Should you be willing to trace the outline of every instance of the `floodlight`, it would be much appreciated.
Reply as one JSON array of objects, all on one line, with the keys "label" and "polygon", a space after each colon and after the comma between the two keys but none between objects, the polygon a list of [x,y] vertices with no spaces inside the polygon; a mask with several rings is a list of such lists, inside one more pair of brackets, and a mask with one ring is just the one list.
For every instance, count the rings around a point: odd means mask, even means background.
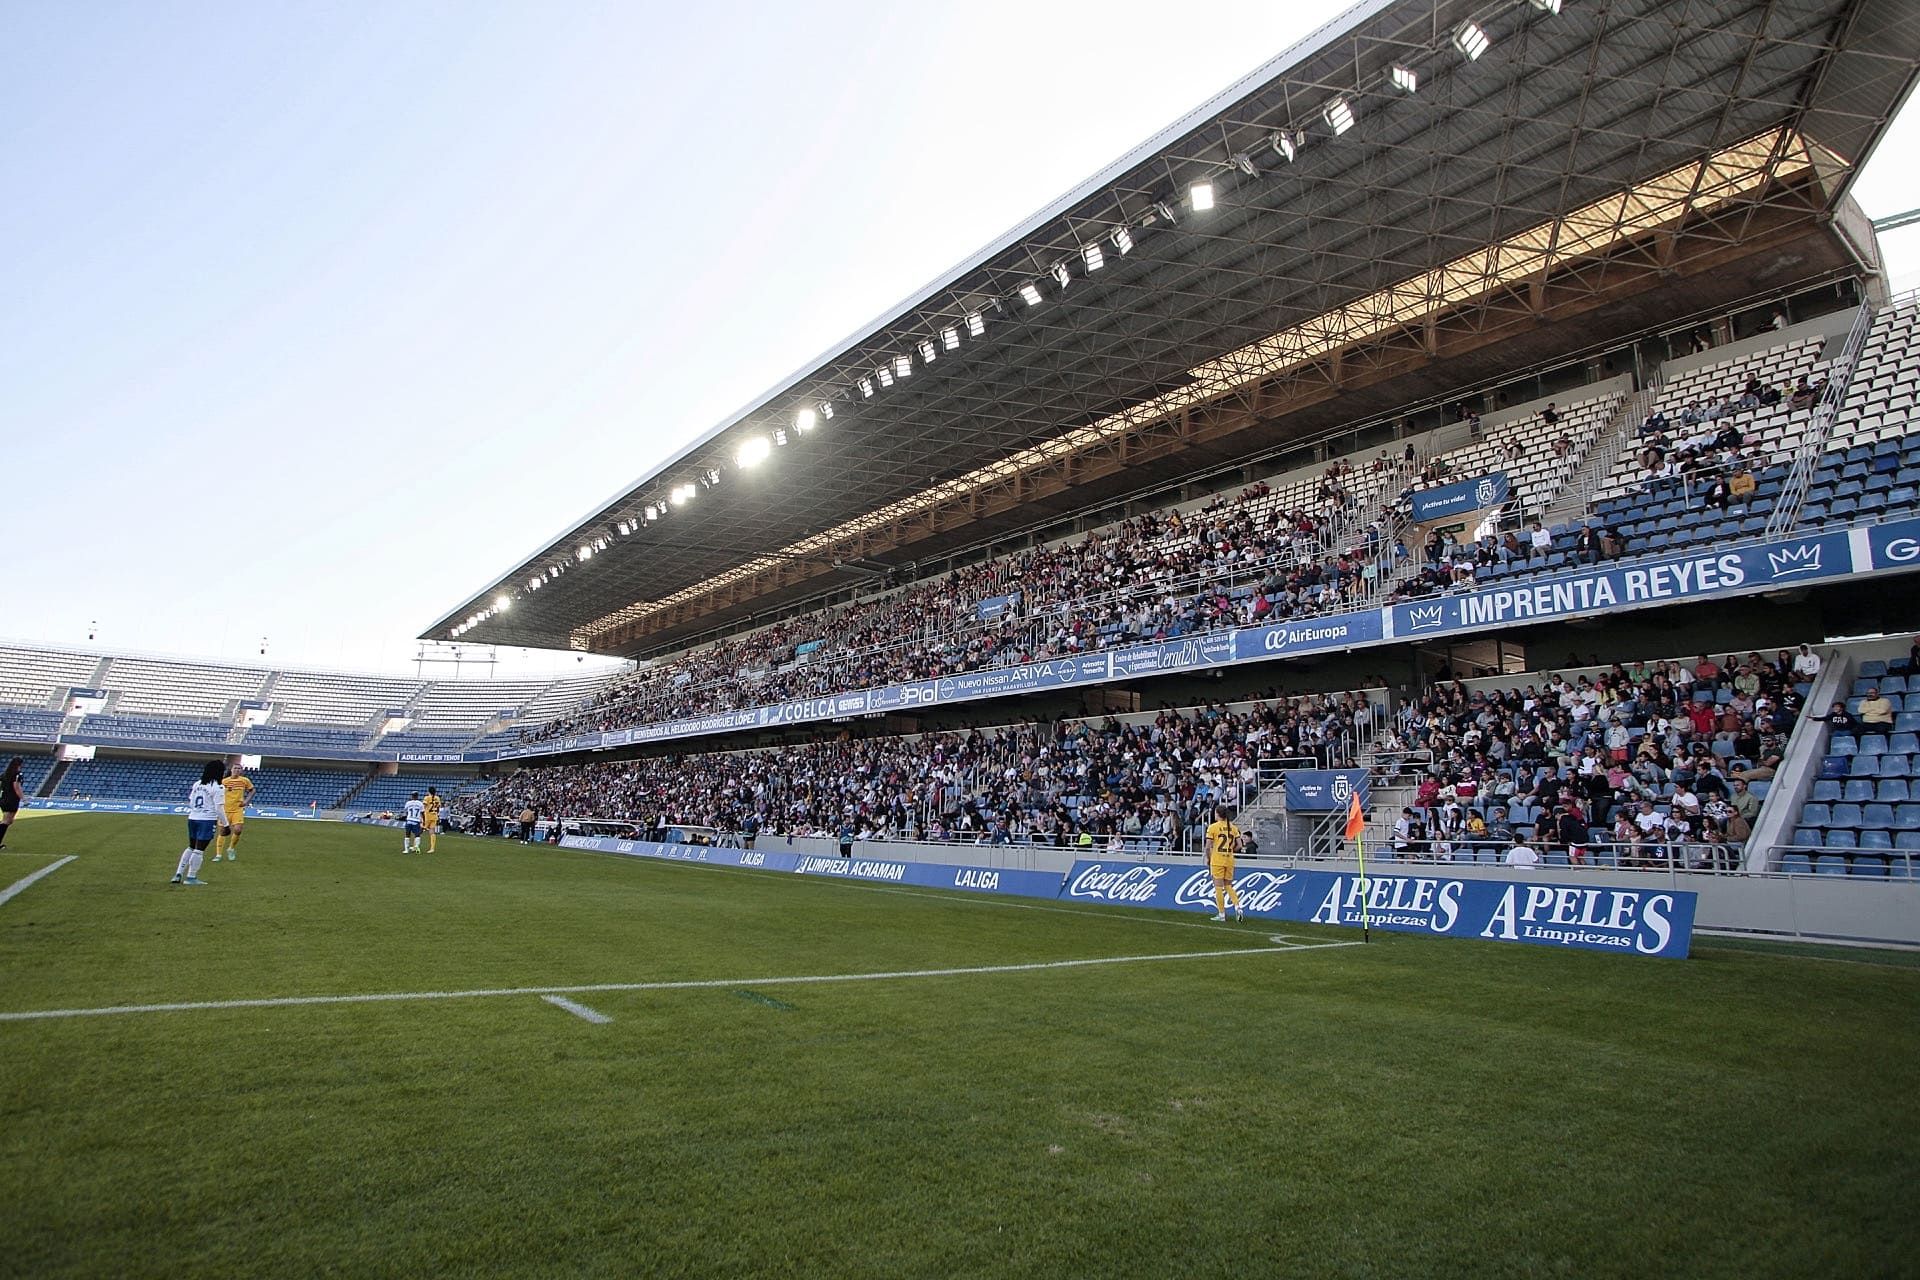
[{"label": "floodlight", "polygon": [[1249,177],[1258,177],[1258,170],[1251,156],[1247,153],[1241,152],[1232,156],[1230,161],[1240,172]]},{"label": "floodlight", "polygon": [[497,597],[494,602],[494,608],[496,612],[504,612],[511,608],[512,602],[510,598],[504,594]]},{"label": "floodlight", "polygon": [[819,406],[820,415],[823,419],[832,420],[835,411],[833,405],[830,401],[822,401]]},{"label": "floodlight", "polygon": [[1050,272],[1063,291],[1070,282],[1070,274],[1066,262],[1062,261],[1054,264]]},{"label": "floodlight", "polygon": [[582,545],[578,549],[576,554],[579,560],[583,562],[590,560],[593,554],[593,548],[588,545]]},{"label": "floodlight", "polygon": [[857,384],[863,398],[871,398],[874,394],[874,387],[872,381],[867,378],[863,377],[858,380]]},{"label": "floodlight", "polygon": [[1111,242],[1119,253],[1123,256],[1130,252],[1133,245],[1133,241],[1130,231],[1125,227],[1119,227],[1114,230],[1109,237]]},{"label": "floodlight", "polygon": [[903,379],[910,377],[912,373],[912,357],[904,354],[896,357],[893,363],[893,370],[896,378]]},{"label": "floodlight", "polygon": [[682,506],[694,497],[695,487],[691,484],[684,484],[675,487],[670,494],[670,503],[675,506]]},{"label": "floodlight", "polygon": [[649,522],[656,521],[660,515],[660,509],[655,505],[649,504],[644,510],[644,517]]},{"label": "floodlight", "polygon": [[1030,282],[1020,287],[1019,295],[1029,307],[1037,306],[1042,300],[1042,296],[1036,285]]},{"label": "floodlight", "polygon": [[1271,135],[1269,142],[1271,149],[1289,163],[1295,160],[1301,139],[1297,133],[1282,130]]},{"label": "floodlight", "polygon": [[537,590],[542,584],[542,579],[537,576],[529,579],[529,590]]},{"label": "floodlight", "polygon": [[1151,207],[1151,212],[1160,220],[1170,224],[1175,221],[1173,211],[1170,205],[1164,201],[1157,201]]},{"label": "floodlight", "polygon": [[1454,32],[1453,41],[1456,48],[1470,60],[1476,60],[1484,54],[1491,44],[1491,40],[1486,31],[1473,21],[1469,20],[1462,23]]},{"label": "floodlight", "polygon": [[1095,242],[1085,245],[1082,251],[1082,257],[1085,268],[1089,273],[1100,270],[1104,265],[1104,254],[1099,244]]},{"label": "floodlight", "polygon": [[618,522],[616,529],[617,533],[621,536],[628,536],[631,531],[631,527],[625,520]]},{"label": "floodlight", "polygon": [[1391,82],[1394,88],[1409,95],[1416,93],[1418,86],[1418,76],[1415,70],[1405,65],[1395,63],[1390,70]]},{"label": "floodlight", "polygon": [[982,312],[975,311],[968,314],[966,321],[967,330],[970,337],[981,337],[984,333],[984,318]]},{"label": "floodlight", "polygon": [[942,329],[940,336],[943,348],[949,352],[957,349],[960,341],[957,328],[949,326]]},{"label": "floodlight", "polygon": [[1561,14],[1562,6],[1561,0],[1530,0],[1535,8],[1552,15]]},{"label": "floodlight", "polygon": [[813,430],[817,423],[818,417],[815,410],[808,408],[802,408],[795,416],[795,426],[797,430],[804,433]]},{"label": "floodlight", "polygon": [[777,447],[783,447],[789,443],[789,436],[785,428],[776,428],[773,433],[773,444]]},{"label": "floodlight", "polygon": [[741,444],[735,455],[736,464],[744,470],[757,466],[769,456],[773,446],[766,436],[754,435]]},{"label": "floodlight", "polygon": [[930,340],[921,340],[917,345],[922,363],[927,364],[934,362],[936,355],[936,348],[934,342]]},{"label": "floodlight", "polygon": [[883,389],[892,387],[894,381],[892,372],[888,367],[883,365],[875,371],[880,385]]},{"label": "floodlight", "polygon": [[1354,113],[1350,104],[1344,97],[1336,97],[1323,108],[1323,117],[1336,136],[1343,134],[1352,128],[1355,121]]}]

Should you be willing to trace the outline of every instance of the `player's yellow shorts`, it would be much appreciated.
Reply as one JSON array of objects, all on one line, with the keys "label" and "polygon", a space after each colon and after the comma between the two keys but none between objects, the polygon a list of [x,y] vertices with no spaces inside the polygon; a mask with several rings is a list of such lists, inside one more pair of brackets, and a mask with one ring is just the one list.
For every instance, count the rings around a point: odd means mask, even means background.
[{"label": "player's yellow shorts", "polygon": [[1235,873],[1235,861],[1231,858],[1224,858],[1214,857],[1209,859],[1209,869],[1213,878],[1217,881],[1231,881]]},{"label": "player's yellow shorts", "polygon": [[229,827],[236,827],[244,825],[245,817],[244,810],[227,809],[224,813],[223,824]]},{"label": "player's yellow shorts", "polygon": [[440,823],[438,818],[428,818],[423,821],[423,831],[427,834],[437,834]]}]

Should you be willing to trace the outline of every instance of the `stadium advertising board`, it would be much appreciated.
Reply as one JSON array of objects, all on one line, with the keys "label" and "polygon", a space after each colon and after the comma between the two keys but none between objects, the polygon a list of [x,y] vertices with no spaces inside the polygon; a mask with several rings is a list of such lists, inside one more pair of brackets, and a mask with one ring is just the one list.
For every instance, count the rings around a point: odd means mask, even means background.
[{"label": "stadium advertising board", "polygon": [[1457,482],[1416,491],[1411,496],[1412,519],[1417,523],[1424,523],[1499,505],[1507,501],[1510,491],[1509,479],[1503,471],[1471,477]]},{"label": "stadium advertising board", "polygon": [[1047,898],[1056,896],[1062,880],[1058,872],[1006,869],[860,857],[841,858],[833,855],[802,855],[794,869],[797,874],[834,877],[906,885]]},{"label": "stadium advertising board", "polygon": [[1319,651],[1338,650],[1379,642],[1382,638],[1381,612],[1374,609],[1238,630],[1230,635],[1237,661],[1254,661],[1280,657],[1291,657]]},{"label": "stadium advertising board", "polygon": [[[185,803],[126,801],[99,801],[67,797],[38,798],[29,796],[24,803],[26,808],[56,811],[169,815],[184,816],[188,810]],[[291,819],[308,820],[317,818],[320,810],[285,806],[249,806],[247,816],[253,818]]]},{"label": "stadium advertising board", "polygon": [[1019,604],[1022,593],[1013,592],[1006,595],[990,597],[981,600],[976,607],[977,620],[986,621],[995,620]]},{"label": "stadium advertising board", "polygon": [[875,882],[1044,898],[1056,897],[1062,881],[1058,872],[990,868],[878,858],[803,854],[787,849],[752,849],[628,840],[607,837],[565,836],[561,842],[565,847],[664,860],[842,878]]},{"label": "stadium advertising board", "polygon": [[[1697,898],[1692,891],[1610,885],[1564,885],[1393,873],[1362,878],[1352,873],[1293,869],[1240,869],[1234,882],[1246,913],[1257,918],[1360,927],[1365,914],[1371,927],[1411,933],[1575,948],[1682,959],[1688,954]],[[1060,896],[1080,901],[1210,912],[1215,908],[1209,870],[1189,864],[1082,861],[1070,870]]]},{"label": "stadium advertising board", "polygon": [[1358,792],[1363,809],[1368,807],[1370,799],[1370,772],[1362,767],[1332,770],[1288,769],[1284,776],[1285,803],[1289,812],[1340,812],[1347,810],[1352,794]]},{"label": "stadium advertising board", "polygon": [[1403,640],[1433,634],[1494,628],[1509,624],[1677,603],[1729,593],[1784,589],[1853,572],[1852,550],[1847,532],[1834,532],[1615,567],[1602,567],[1391,607],[1390,637]]}]

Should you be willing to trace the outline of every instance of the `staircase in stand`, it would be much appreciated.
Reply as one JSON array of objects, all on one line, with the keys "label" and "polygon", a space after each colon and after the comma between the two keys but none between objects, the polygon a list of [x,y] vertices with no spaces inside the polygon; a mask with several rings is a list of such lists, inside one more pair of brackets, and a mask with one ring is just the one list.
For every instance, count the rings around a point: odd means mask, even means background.
[{"label": "staircase in stand", "polygon": [[70,762],[66,760],[59,760],[34,792],[35,798],[47,798],[52,796],[59,783],[69,768]]}]

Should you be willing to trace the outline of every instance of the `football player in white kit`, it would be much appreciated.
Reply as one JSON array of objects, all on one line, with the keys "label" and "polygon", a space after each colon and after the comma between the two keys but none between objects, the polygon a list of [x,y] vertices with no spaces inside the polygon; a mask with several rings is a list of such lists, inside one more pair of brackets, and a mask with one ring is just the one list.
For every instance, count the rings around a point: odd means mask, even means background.
[{"label": "football player in white kit", "polygon": [[197,877],[206,848],[214,839],[223,810],[225,792],[222,782],[226,769],[223,761],[211,760],[205,765],[199,782],[190,789],[188,800],[188,845],[181,855],[172,884],[198,885],[202,883]]},{"label": "football player in white kit", "polygon": [[420,852],[420,841],[424,819],[424,802],[416,791],[404,805],[404,817],[403,854]]}]

